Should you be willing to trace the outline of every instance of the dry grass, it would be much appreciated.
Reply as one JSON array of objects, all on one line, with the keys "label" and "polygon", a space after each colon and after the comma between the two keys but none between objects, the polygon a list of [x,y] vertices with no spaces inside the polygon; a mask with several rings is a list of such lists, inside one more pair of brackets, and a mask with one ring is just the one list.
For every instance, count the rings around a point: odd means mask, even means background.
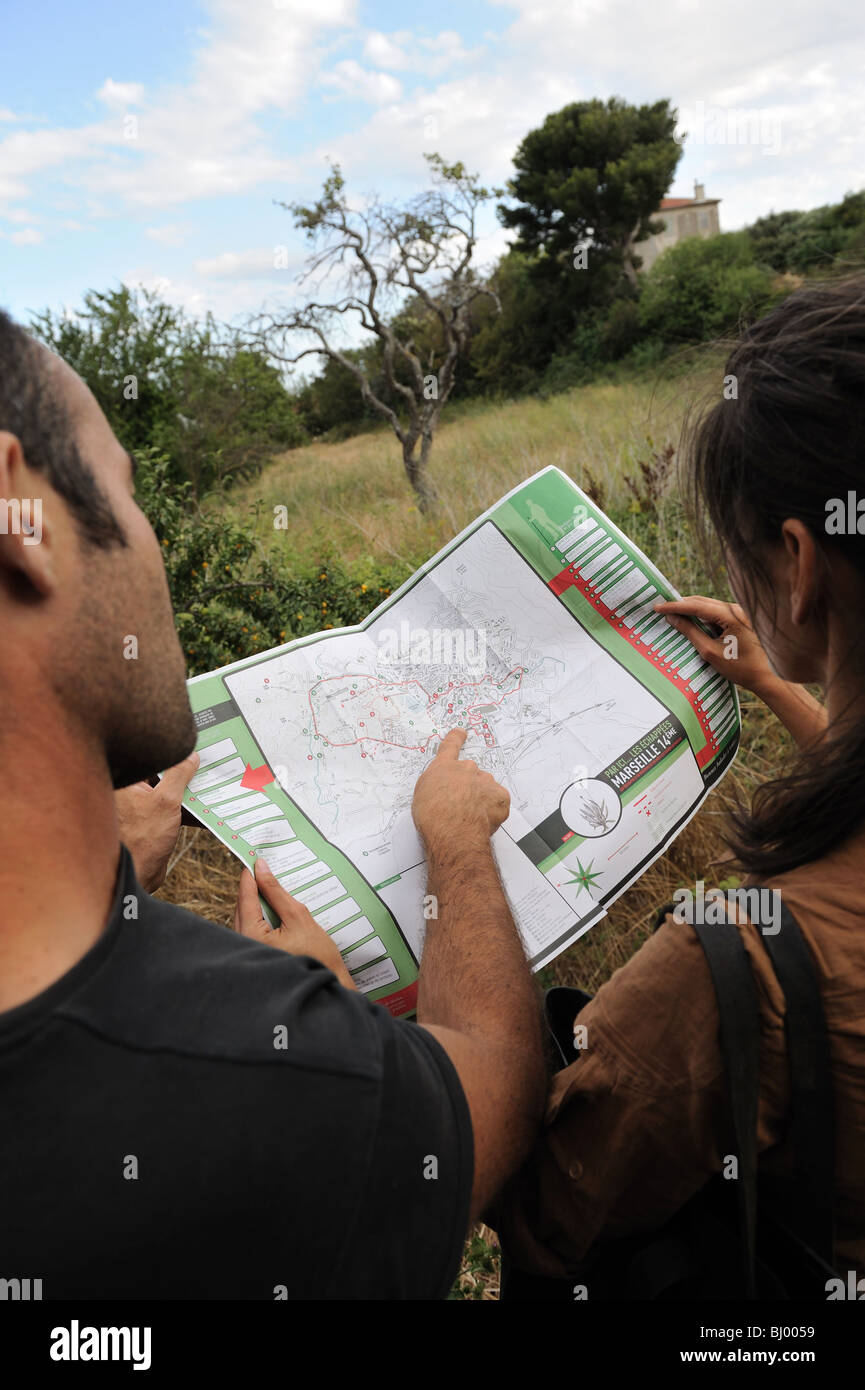
[{"label": "dry grass", "polygon": [[[286,453],[271,464],[257,480],[232,494],[232,508],[256,514],[258,532],[265,544],[301,557],[319,559],[327,546],[348,562],[368,556],[400,562],[409,574],[504,493],[545,466],[557,465],[582,484],[587,469],[604,485],[610,504],[626,505],[630,497],[621,479],[657,444],[678,437],[685,399],[701,395],[711,380],[712,362],[703,359],[691,375],[594,384],[547,399],[523,399],[493,406],[474,404],[456,410],[437,433],[429,469],[441,500],[440,516],[433,521],[420,515],[404,475],[397,441],[386,427],[336,444],[315,444]],[[287,507],[289,529],[273,532],[274,506]]]}]

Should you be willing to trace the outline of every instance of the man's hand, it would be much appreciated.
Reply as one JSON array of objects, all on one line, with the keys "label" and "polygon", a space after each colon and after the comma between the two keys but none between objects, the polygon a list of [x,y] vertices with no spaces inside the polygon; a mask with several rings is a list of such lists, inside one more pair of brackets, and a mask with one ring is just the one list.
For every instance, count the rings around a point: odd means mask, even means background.
[{"label": "man's hand", "polygon": [[443,739],[435,756],[416,784],[412,807],[414,821],[431,855],[442,844],[471,848],[479,843],[486,844],[492,834],[508,816],[510,808],[510,794],[488,773],[480,770],[473,760],[460,761],[459,755],[467,737],[466,729],[454,728]]},{"label": "man's hand", "polygon": [[[326,931],[316,923],[308,909],[289,894],[280,884],[263,859],[259,857],[255,862],[255,878],[247,868],[242,872],[235,914],[235,929],[242,934],[292,954],[309,956],[326,965],[346,988],[356,988],[335,944]],[[259,892],[279,916],[281,924],[274,930],[262,915],[258,897]]]},{"label": "man's hand", "polygon": [[120,838],[132,855],[137,877],[145,891],[154,893],[164,882],[170,857],[177,840],[181,824],[181,799],[189,781],[199,766],[199,753],[193,752],[190,756],[167,771],[160,782],[153,786],[146,782],[137,783],[114,793]]}]

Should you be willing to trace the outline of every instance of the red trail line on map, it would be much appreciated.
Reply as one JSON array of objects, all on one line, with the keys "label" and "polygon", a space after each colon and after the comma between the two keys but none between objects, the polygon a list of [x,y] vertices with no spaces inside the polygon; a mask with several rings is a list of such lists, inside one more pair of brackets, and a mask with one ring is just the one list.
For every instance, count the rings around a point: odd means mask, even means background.
[{"label": "red trail line on map", "polygon": [[[336,743],[319,731],[315,711],[312,704],[312,694],[315,689],[329,681],[344,681],[352,679],[352,673],[346,675],[324,678],[317,682],[309,691],[307,697],[310,709],[311,720],[317,736],[325,741],[331,747],[335,748],[356,746],[365,741],[381,743],[387,746],[402,748],[409,751],[424,751],[431,738],[436,735],[431,735],[420,745],[405,745],[368,734],[344,743]],[[527,668],[517,667],[507,673],[504,682],[519,671],[519,675],[516,685],[510,690],[503,692],[499,700],[485,700],[486,704],[500,705],[507,698],[521,688],[522,676]],[[417,686],[423,693],[427,701],[427,712],[434,706],[434,699],[418,680],[413,679],[407,681],[386,683],[389,688],[404,686]],[[483,684],[483,680],[461,683],[455,690],[477,687]],[[356,678],[370,681],[374,678],[358,673]],[[472,718],[472,709],[468,708],[467,713]]]}]

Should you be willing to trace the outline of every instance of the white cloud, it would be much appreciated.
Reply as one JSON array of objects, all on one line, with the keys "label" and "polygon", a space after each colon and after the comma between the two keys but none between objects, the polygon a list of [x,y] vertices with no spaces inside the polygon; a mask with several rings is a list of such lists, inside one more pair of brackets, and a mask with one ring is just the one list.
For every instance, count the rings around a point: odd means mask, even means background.
[{"label": "white cloud", "polygon": [[42,243],[44,239],[43,234],[35,228],[31,227],[27,227],[19,231],[8,234],[8,239],[14,243],[22,246],[35,245]]},{"label": "white cloud", "polygon": [[0,142],[0,196],[6,200],[28,196],[27,178],[59,166],[70,170],[81,163],[99,156],[111,145],[122,142],[122,130],[117,122],[112,122],[67,129],[17,131]]},{"label": "white cloud", "polygon": [[158,274],[147,268],[135,268],[121,275],[121,281],[132,289],[143,288],[153,291],[166,302],[186,310],[193,315],[203,315],[211,306],[203,289],[199,286]]},{"label": "white cloud", "polygon": [[142,286],[155,292],[165,301],[182,309],[191,315],[200,317],[210,311],[222,322],[244,322],[251,312],[262,310],[268,305],[273,306],[273,289],[256,279],[198,278],[193,268],[186,276],[178,277],[161,274],[146,266],[138,266],[120,275],[121,280],[132,288]]},{"label": "white cloud", "polygon": [[[287,116],[297,111],[306,88],[315,81],[321,64],[320,43],[336,31],[352,27],[356,0],[318,0],[312,9],[305,0],[252,4],[247,0],[208,0],[212,24],[195,55],[188,83],[146,96],[141,84],[106,81],[98,94],[109,110],[102,121],[81,128],[18,132],[0,143],[0,198],[25,198],[28,176],[54,167],[81,190],[120,198],[139,206],[166,206],[208,196],[240,192],[261,182],[282,183],[294,174],[297,162],[273,148],[258,127],[256,117],[274,110]],[[132,139],[123,112],[131,100],[140,100]]]},{"label": "white cloud", "polygon": [[471,56],[456,31],[443,31],[434,37],[418,36],[407,29],[388,34],[373,30],[367,35],[364,45],[364,54],[376,67],[394,70],[415,70],[430,76],[437,76],[456,63],[468,60]]},{"label": "white cloud", "polygon": [[472,55],[464,46],[460,37],[455,31],[442,31],[436,37],[420,39],[421,65],[431,64],[433,70],[467,60]]},{"label": "white cloud", "polygon": [[[333,153],[354,186],[358,178],[417,183],[426,176],[421,154],[433,148],[466,161],[493,182],[507,179],[516,145],[529,129],[567,101],[618,93],[634,103],[667,95],[684,110],[693,111],[697,102],[783,111],[784,146],[771,166],[765,149],[700,146],[692,138],[679,174],[684,187],[711,173],[727,217],[734,204],[747,217],[764,209],[758,174],[795,202],[804,183],[798,160],[814,161],[821,200],[862,182],[855,142],[865,120],[865,98],[855,75],[864,48],[842,0],[826,0],[819,14],[783,8],[781,1],[730,0],[722,9],[673,0],[663,19],[630,0],[581,0],[563,8],[558,0],[498,0],[508,26],[499,36],[488,35],[483,50],[467,51],[458,32],[449,29],[429,37],[406,28],[389,32],[356,30],[355,0],[278,0],[251,6],[247,0],[209,0],[210,29],[203,33],[187,82],[157,93],[137,83],[107,79],[99,93],[109,110],[101,122],[73,130],[18,130],[0,143],[0,199],[24,200],[30,178],[53,169],[80,193],[91,193],[116,211],[117,198],[140,207],[168,207],[204,197],[235,194],[258,185],[308,187],[310,166]],[[345,97],[360,98],[377,107],[365,126],[328,137],[327,148],[292,156],[258,124],[263,113],[294,117],[311,85]],[[361,40],[365,63],[347,57],[325,70],[326,47],[355,35]],[[124,139],[123,108],[139,100],[137,138]],[[412,72],[415,87],[408,95],[396,74]],[[463,68],[459,76],[440,75],[457,63]],[[783,21],[784,47],[779,57],[777,34]]]},{"label": "white cloud", "polygon": [[16,224],[32,224],[40,221],[41,219],[39,215],[26,208],[15,208],[11,207],[5,209],[0,213],[0,217],[9,222]]},{"label": "white cloud", "polygon": [[145,89],[142,84],[134,82],[116,82],[108,77],[96,94],[99,99],[111,108],[121,109],[134,105],[139,105],[143,100]]},{"label": "white cloud", "polygon": [[302,265],[302,257],[292,253],[282,245],[239,252],[225,252],[216,257],[197,260],[194,265],[195,272],[205,278],[242,280],[261,279],[270,279],[288,282]]},{"label": "white cloud", "polygon": [[[137,279],[165,286],[175,302],[237,312],[292,278],[292,270],[275,269],[269,217],[271,197],[309,201],[331,156],[341,163],[352,195],[372,186],[388,197],[406,196],[428,185],[424,151],[463,160],[488,183],[505,183],[520,139],[566,102],[615,95],[636,104],[670,97],[690,133],[672,194],[689,194],[696,178],[721,200],[721,227],[736,227],[774,208],[815,206],[862,186],[861,131],[865,122],[865,92],[857,75],[865,58],[865,42],[846,0],[824,0],[819,9],[784,5],[781,0],[732,0],[714,8],[693,0],[670,0],[663,12],[622,0],[497,0],[500,33],[486,32],[482,46],[468,49],[457,29],[430,35],[419,31],[428,17],[416,11],[418,26],[385,32],[360,26],[356,0],[203,0],[208,16],[184,82],[161,88],[108,78],[99,91],[100,118],[78,128],[53,129],[0,110],[0,205],[25,235],[36,227],[21,211],[53,177],[42,210],[88,223],[125,213],[146,211],[145,231],[156,249],[179,246],[194,223],[195,199],[247,194],[244,225],[235,196],[231,225],[237,244],[261,249],[235,250],[193,261],[195,250],[212,249],[211,238],[193,244],[186,280],[163,281],[151,265],[136,272]],[[757,139],[718,142],[696,134],[697,105],[755,113]],[[500,252],[506,236],[489,208],[482,218],[479,260]],[[368,120],[336,122],[338,97],[370,103]],[[132,106],[139,124],[135,139],[125,138],[123,121]],[[309,135],[325,101],[327,139]]]},{"label": "white cloud", "polygon": [[412,37],[409,31],[402,31],[387,35],[376,30],[367,35],[364,45],[364,55],[378,67],[395,70],[404,70],[411,66],[411,58],[405,50]]},{"label": "white cloud", "polygon": [[[757,140],[723,145],[695,137],[693,122],[672,193],[690,193],[695,178],[706,183],[708,195],[721,197],[721,227],[737,227],[774,207],[803,207],[839,199],[848,188],[862,188],[861,131],[865,122],[865,91],[858,76],[865,59],[865,39],[843,0],[827,0],[819,12],[785,8],[780,1],[729,0],[724,7],[695,6],[691,0],[671,0],[662,17],[632,0],[578,0],[565,7],[557,0],[498,0],[501,10],[513,17],[509,26],[461,76],[422,86],[320,150],[338,159],[351,183],[382,179],[382,150],[387,149],[387,174],[420,184],[425,177],[422,153],[436,149],[448,158],[462,158],[487,181],[502,183],[512,174],[512,157],[523,135],[567,102],[617,95],[636,105],[668,97],[683,114],[693,114],[698,105],[750,110]],[[367,36],[366,55],[383,67],[405,70],[423,42],[402,31]],[[779,51],[779,25],[785,38]]]},{"label": "white cloud", "polygon": [[213,24],[196,56],[189,82],[152,101],[141,111],[135,160],[124,159],[89,173],[90,187],[110,190],[141,206],[163,206],[198,198],[239,192],[261,183],[279,184],[293,177],[297,162],[272,148],[258,129],[255,118],[263,112],[295,113],[319,66],[318,45],[325,36],[352,23],[355,0],[320,0],[311,8],[302,0],[279,4],[249,4],[247,0],[209,0]]},{"label": "white cloud", "polygon": [[354,60],[345,60],[340,62],[320,79],[323,86],[332,87],[344,96],[361,99],[372,105],[381,105],[397,101],[402,96],[402,87],[400,82],[389,74],[365,69]]}]

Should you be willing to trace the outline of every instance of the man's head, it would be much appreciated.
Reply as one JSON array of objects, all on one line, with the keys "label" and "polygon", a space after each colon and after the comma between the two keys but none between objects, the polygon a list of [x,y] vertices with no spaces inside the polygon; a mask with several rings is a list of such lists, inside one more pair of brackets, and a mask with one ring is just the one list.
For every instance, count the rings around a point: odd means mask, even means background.
[{"label": "man's head", "polygon": [[[185,687],[185,665],[175,630],[160,547],[150,525],[134,501],[133,465],[85,384],[65,364],[0,312],[0,738],[37,739],[48,718],[60,720],[71,736],[107,764],[115,787],[142,779],[182,759],[195,744],[195,729]],[[39,531],[24,535],[15,518],[40,515]]]}]

